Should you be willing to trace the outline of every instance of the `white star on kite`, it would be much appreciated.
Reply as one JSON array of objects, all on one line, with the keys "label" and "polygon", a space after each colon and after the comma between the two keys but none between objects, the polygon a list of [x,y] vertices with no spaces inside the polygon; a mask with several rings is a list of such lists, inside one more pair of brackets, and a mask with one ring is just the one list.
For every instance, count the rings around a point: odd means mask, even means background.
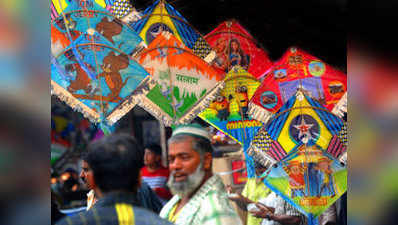
[{"label": "white star on kite", "polygon": [[311,139],[312,139],[312,134],[311,136],[310,129],[315,125],[313,124],[306,124],[306,120],[305,122],[304,117],[302,117],[301,124],[295,125],[293,125],[295,128],[299,130],[299,133],[298,138],[301,140],[307,137]]}]

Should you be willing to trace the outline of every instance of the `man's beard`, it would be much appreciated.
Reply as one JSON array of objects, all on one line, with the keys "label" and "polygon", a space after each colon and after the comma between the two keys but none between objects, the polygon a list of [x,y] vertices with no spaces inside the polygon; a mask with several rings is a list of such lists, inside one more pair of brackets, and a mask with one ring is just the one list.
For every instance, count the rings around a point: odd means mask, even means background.
[{"label": "man's beard", "polygon": [[175,172],[171,173],[167,183],[168,186],[173,195],[178,195],[182,198],[187,196],[189,195],[198,188],[201,183],[202,182],[205,175],[205,171],[202,170],[202,163],[200,163],[200,164],[197,168],[194,173],[187,176],[186,180],[178,182],[176,182],[174,176]]}]

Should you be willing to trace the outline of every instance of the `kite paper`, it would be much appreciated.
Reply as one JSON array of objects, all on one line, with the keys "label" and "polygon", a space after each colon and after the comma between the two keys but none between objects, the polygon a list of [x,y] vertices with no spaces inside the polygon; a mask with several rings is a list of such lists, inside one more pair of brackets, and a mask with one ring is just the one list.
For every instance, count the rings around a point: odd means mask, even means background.
[{"label": "kite paper", "polygon": [[272,65],[272,63],[264,50],[259,47],[258,44],[250,34],[236,21],[232,20],[233,21],[226,21],[222,23],[216,28],[204,37],[205,39],[215,51],[214,50],[214,55],[208,57],[211,59],[211,65],[215,66],[220,70],[228,73],[231,68],[236,65],[239,65],[256,78],[261,78]]},{"label": "kite paper", "polygon": [[180,13],[164,0],[157,0],[142,13],[142,17],[138,21],[131,23],[132,26],[145,42],[148,45],[155,39],[157,35],[163,31],[167,31],[171,33],[181,42],[187,47],[192,50],[194,54],[204,59],[211,51],[209,44],[203,39],[199,32],[196,31]]},{"label": "kite paper", "polygon": [[250,117],[247,112],[248,108],[248,103],[260,83],[257,79],[241,67],[236,65],[226,76],[224,81],[225,83],[225,87],[215,101],[212,102],[208,108],[198,115],[201,118],[224,133],[228,135],[236,141],[243,145],[248,145],[262,125],[260,121],[255,120]]},{"label": "kite paper", "polygon": [[105,38],[112,43],[112,47],[114,47],[129,55],[133,55],[141,50],[145,47],[145,43],[142,40],[129,25],[116,18],[105,9],[91,0],[86,0],[84,4],[79,1],[71,1],[58,17],[52,20],[51,29],[51,49],[54,56],[58,56],[65,48],[71,44],[71,40],[75,40],[82,35],[90,35],[93,43],[99,40],[93,38],[100,36]]},{"label": "kite paper", "polygon": [[335,69],[313,56],[297,48],[290,48],[283,56],[271,69],[254,95],[249,105],[249,114],[259,120],[266,122],[274,113],[278,111],[283,104],[294,95],[299,88],[304,90],[308,96],[318,101],[330,111],[342,117],[344,112],[346,112],[347,102],[346,89],[347,91],[347,78],[345,74]]},{"label": "kite paper", "polygon": [[[51,18],[52,20],[58,17],[67,6],[73,2],[77,3],[82,7],[84,7],[84,5],[89,4],[93,1],[91,0],[51,0],[50,6],[51,14]],[[114,0],[94,0],[97,5],[108,10],[109,10]]]},{"label": "kite paper", "polygon": [[[56,95],[74,109],[83,113],[92,122],[96,123],[104,121],[111,125],[128,112],[136,103],[133,92],[140,84],[143,85],[147,80],[148,72],[136,62],[132,60],[125,54],[121,51],[113,47],[111,43],[104,37],[96,33],[92,36],[87,34],[82,35],[73,42],[75,48],[81,58],[82,64],[78,62],[71,45],[56,58],[52,58],[51,71],[51,87],[52,93]],[[97,42],[92,42],[93,37]],[[84,68],[89,69],[89,74]],[[89,75],[94,73],[94,76]]]},{"label": "kite paper", "polygon": [[318,102],[305,95],[300,90],[295,95],[291,97],[279,111],[255,136],[247,153],[265,165],[269,162],[277,162],[283,159],[294,149],[301,145],[305,144],[309,146],[316,145],[327,152],[331,156],[336,159],[340,159],[346,150],[347,144],[347,130],[346,125],[343,120],[330,112]]},{"label": "kite paper", "polygon": [[185,46],[173,35],[169,32],[164,31],[155,38],[150,44],[147,49],[137,56],[137,61],[152,75],[152,79],[158,83],[154,86],[152,85],[147,89],[152,89],[142,94],[142,101],[138,104],[167,126],[187,123],[196,117],[198,113],[205,109],[223,87],[223,76],[221,76],[201,58],[193,54],[191,50]]},{"label": "kite paper", "polygon": [[250,156],[264,165],[273,165],[266,173],[265,182],[267,186],[305,214],[314,222],[314,218],[318,216],[347,191],[347,170],[340,162],[340,158],[346,151],[347,140],[346,124],[338,117],[331,113],[317,101],[305,95],[302,90],[298,90],[283,106],[258,133],[254,138],[250,147],[247,151]]},{"label": "kite paper", "polygon": [[312,220],[320,215],[345,193],[347,189],[347,169],[336,160],[316,145],[309,146],[301,145],[291,151],[288,156],[273,166],[264,181],[267,186],[273,191],[278,194]]}]

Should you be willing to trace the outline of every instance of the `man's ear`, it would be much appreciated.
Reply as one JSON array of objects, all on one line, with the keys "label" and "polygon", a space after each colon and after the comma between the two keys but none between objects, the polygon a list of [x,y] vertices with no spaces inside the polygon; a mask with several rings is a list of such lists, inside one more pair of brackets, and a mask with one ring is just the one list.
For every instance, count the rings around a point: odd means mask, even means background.
[{"label": "man's ear", "polygon": [[204,161],[203,166],[205,170],[211,170],[212,164],[212,154],[207,152],[208,153],[205,153],[204,157]]}]

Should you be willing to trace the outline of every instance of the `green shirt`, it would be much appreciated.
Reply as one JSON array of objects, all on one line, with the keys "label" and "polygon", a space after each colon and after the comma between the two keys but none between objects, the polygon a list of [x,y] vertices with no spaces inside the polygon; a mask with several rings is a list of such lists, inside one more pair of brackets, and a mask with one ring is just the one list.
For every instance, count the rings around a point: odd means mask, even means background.
[{"label": "green shirt", "polygon": [[[242,225],[240,218],[231,205],[227,196],[227,193],[221,179],[218,175],[214,175],[208,179],[198,191],[178,213],[175,224],[178,225],[224,225],[228,224],[235,225]],[[181,199],[178,195],[175,195],[163,208],[160,213],[161,218],[168,219],[170,214],[174,207]]]},{"label": "green shirt", "polygon": [[[266,187],[264,183],[262,182],[258,183],[256,182],[256,178],[248,178],[247,182],[242,192],[242,195],[247,198],[255,202],[258,202],[258,200],[266,197],[270,193],[270,189]],[[263,219],[254,217],[251,213],[248,213],[247,218],[247,225],[260,225]]]}]

